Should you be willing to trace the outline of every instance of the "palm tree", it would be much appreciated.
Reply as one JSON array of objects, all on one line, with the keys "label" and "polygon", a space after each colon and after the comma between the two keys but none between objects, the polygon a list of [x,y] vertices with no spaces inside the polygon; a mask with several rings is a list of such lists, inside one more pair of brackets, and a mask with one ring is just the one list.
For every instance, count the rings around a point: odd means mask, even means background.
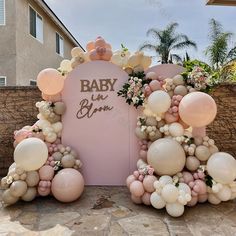
[{"label": "palm tree", "polygon": [[234,48],[229,48],[229,43],[234,33],[230,32],[226,32],[224,31],[222,26],[219,22],[214,19],[211,19],[209,23],[210,27],[209,38],[211,41],[211,43],[207,48],[205,52],[206,54],[209,58],[212,65],[212,66],[216,66],[216,69],[218,69],[220,65],[223,65],[235,59],[236,59],[236,46],[232,47]]},{"label": "palm tree", "polygon": [[187,35],[183,34],[176,33],[176,28],[178,27],[178,23],[172,23],[167,26],[164,30],[160,30],[153,28],[149,29],[147,32],[147,36],[148,36],[152,35],[155,40],[154,44],[150,42],[145,42],[144,44],[140,46],[140,50],[143,50],[148,49],[154,51],[155,51],[155,53],[161,57],[161,63],[173,63],[173,61],[182,61],[181,57],[173,51],[184,49],[191,47],[195,48],[196,49],[197,47],[195,42],[190,40]]}]

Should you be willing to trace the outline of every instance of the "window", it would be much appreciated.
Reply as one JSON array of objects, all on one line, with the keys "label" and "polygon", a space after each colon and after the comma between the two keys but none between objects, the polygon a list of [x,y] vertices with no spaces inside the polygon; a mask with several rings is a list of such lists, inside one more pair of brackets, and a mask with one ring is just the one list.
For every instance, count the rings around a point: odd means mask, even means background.
[{"label": "window", "polygon": [[56,34],[56,52],[63,57],[64,55],[64,41],[62,37],[62,36],[57,33]]},{"label": "window", "polygon": [[0,0],[0,25],[5,25],[5,0]]},{"label": "window", "polygon": [[30,7],[29,7],[30,29],[30,34],[41,42],[43,42],[43,20],[41,16],[33,9]]},{"label": "window", "polygon": [[4,76],[0,76],[0,86],[6,86],[6,77]]},{"label": "window", "polygon": [[30,86],[37,86],[37,84],[36,80],[30,80]]}]

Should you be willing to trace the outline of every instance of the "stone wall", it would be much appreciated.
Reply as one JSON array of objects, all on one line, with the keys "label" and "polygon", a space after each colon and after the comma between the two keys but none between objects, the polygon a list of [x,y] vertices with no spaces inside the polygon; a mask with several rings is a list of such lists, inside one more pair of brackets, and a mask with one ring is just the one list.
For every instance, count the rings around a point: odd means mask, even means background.
[{"label": "stone wall", "polygon": [[211,94],[216,102],[218,111],[217,116],[213,123],[207,128],[207,132],[209,136],[215,140],[217,145],[221,151],[224,151],[232,154],[236,159],[236,84],[226,84],[218,87],[213,90]]},{"label": "stone wall", "polygon": [[13,161],[13,140],[13,131],[19,129],[26,125],[30,125],[34,124],[37,119],[36,117],[38,112],[35,106],[35,103],[40,100],[41,95],[39,90],[35,87],[0,87],[0,176],[5,175],[9,166]]},{"label": "stone wall", "polygon": [[[39,90],[35,87],[0,87],[0,177],[6,174],[8,168],[13,161],[13,131],[19,129],[26,125],[33,125],[37,119],[36,117],[38,113],[34,103],[41,100],[41,95]],[[215,140],[217,145],[221,151],[225,151],[230,153],[236,157],[236,85],[221,85],[213,90],[211,95],[214,97],[218,107],[218,113],[215,120],[207,129],[208,135]]]}]

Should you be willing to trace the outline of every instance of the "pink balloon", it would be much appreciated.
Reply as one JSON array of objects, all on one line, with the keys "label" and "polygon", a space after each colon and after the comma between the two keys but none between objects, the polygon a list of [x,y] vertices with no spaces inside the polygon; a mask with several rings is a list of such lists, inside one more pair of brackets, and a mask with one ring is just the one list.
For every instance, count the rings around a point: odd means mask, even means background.
[{"label": "pink balloon", "polygon": [[156,80],[152,80],[149,84],[149,85],[153,92],[154,91],[162,89],[161,88],[160,82]]},{"label": "pink balloon", "polygon": [[178,116],[175,116],[171,114],[168,112],[166,112],[164,118],[166,122],[166,123],[170,124],[168,123],[172,123],[178,121]]},{"label": "pink balloon", "polygon": [[131,200],[136,204],[142,204],[142,200],[141,197],[136,197],[138,196],[131,195]]},{"label": "pink balloon", "polygon": [[90,41],[87,45],[86,47],[87,51],[91,51],[91,50],[95,49],[95,46],[93,41]]},{"label": "pink balloon", "polygon": [[186,171],[181,174],[183,174],[182,178],[184,179],[184,183],[188,184],[193,181],[194,181],[193,175],[189,172],[186,172]]},{"label": "pink balloon", "polygon": [[217,111],[216,103],[215,102],[213,98],[207,94],[202,92],[192,92],[183,97],[179,105],[179,114],[181,119],[187,124],[193,127],[202,127],[207,125],[211,123],[214,119],[216,115]]},{"label": "pink balloon", "polygon": [[192,196],[191,200],[187,203],[188,204],[186,205],[191,207],[196,205],[198,201],[198,197],[196,196]]},{"label": "pink balloon", "polygon": [[200,194],[205,194],[207,191],[207,187],[204,181],[200,180],[195,180],[195,184],[197,184],[194,186],[198,186],[199,190],[200,191],[196,191]]},{"label": "pink balloon", "polygon": [[30,132],[26,130],[20,129],[22,130],[18,130],[14,132],[14,138],[16,141],[18,143],[27,138],[30,134]]},{"label": "pink balloon", "polygon": [[61,101],[61,94],[60,93],[53,95],[47,95],[42,92],[42,97],[44,100],[54,102]]},{"label": "pink balloon", "polygon": [[202,137],[202,138],[206,136],[206,127],[205,126],[203,127],[197,127],[193,128],[193,129],[192,133],[193,137]]},{"label": "pink balloon", "polygon": [[84,189],[84,181],[83,177],[80,173],[80,172],[72,168],[66,168],[61,170],[55,175],[55,176],[52,181],[51,191],[56,199],[62,202],[70,202],[74,201],[79,198],[82,193]]},{"label": "pink balloon", "polygon": [[64,79],[62,75],[55,69],[48,68],[43,70],[38,74],[37,81],[37,85],[41,92],[42,91],[44,94],[49,95],[55,95],[61,92],[64,86]]},{"label": "pink balloon", "polygon": [[131,194],[137,197],[141,197],[144,193],[144,188],[142,182],[141,182],[137,180],[133,181],[130,185],[130,190]]},{"label": "pink balloon", "polygon": [[39,175],[41,180],[49,181],[53,179],[54,174],[54,170],[52,166],[48,165],[44,165],[46,166],[42,166],[39,170]]},{"label": "pink balloon", "polygon": [[130,185],[130,184],[136,180],[136,177],[133,175],[129,175],[131,176],[128,176],[126,180],[126,184],[129,189]]},{"label": "pink balloon", "polygon": [[49,195],[51,191],[50,188],[46,188],[38,187],[37,191],[38,189],[38,194],[41,196],[45,196]]},{"label": "pink balloon", "polygon": [[155,176],[151,175],[147,175],[147,177],[146,175],[143,181],[143,185],[145,190],[150,193],[154,192],[155,190],[153,185],[154,183],[157,179]]},{"label": "pink balloon", "polygon": [[147,192],[145,192],[141,198],[143,203],[146,205],[151,205],[150,199],[151,195],[151,194]]},{"label": "pink balloon", "polygon": [[206,202],[208,198],[208,194],[206,193],[204,194],[202,194],[198,195],[198,202],[202,203]]}]

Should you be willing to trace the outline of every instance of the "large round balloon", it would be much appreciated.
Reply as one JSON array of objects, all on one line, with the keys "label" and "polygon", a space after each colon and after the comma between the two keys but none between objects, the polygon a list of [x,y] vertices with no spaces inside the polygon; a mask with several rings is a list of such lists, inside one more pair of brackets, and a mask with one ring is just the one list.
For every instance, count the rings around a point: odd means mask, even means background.
[{"label": "large round balloon", "polygon": [[148,106],[151,110],[153,112],[156,114],[160,114],[164,113],[170,108],[171,104],[171,99],[168,93],[165,92],[161,90],[157,90],[159,91],[152,92],[148,98]]},{"label": "large round balloon", "polygon": [[207,125],[211,123],[214,119],[216,115],[217,111],[216,103],[215,102],[213,98],[207,94],[202,92],[192,92],[183,97],[179,105],[179,114],[182,121],[189,125],[193,127],[202,127]]},{"label": "large round balloon", "polygon": [[72,168],[65,168],[58,172],[53,179],[51,189],[53,194],[56,199],[62,202],[70,202],[74,201],[79,198],[83,191],[84,187],[84,181],[83,177],[80,173],[80,172]]},{"label": "large round balloon", "polygon": [[35,138],[27,138],[19,143],[15,149],[14,154],[14,159],[16,163],[16,165],[20,167],[26,171],[31,171],[39,169],[47,161],[48,155],[48,151],[47,146],[41,139]]},{"label": "large round balloon", "polygon": [[174,175],[179,172],[184,168],[186,159],[185,153],[181,145],[177,142],[176,141],[169,138],[162,138],[152,143],[148,150],[147,157],[148,164],[152,166],[154,169],[156,174],[159,175]]},{"label": "large round balloon", "polygon": [[37,85],[41,92],[42,91],[44,94],[49,95],[55,95],[61,92],[64,86],[64,78],[56,69],[48,68],[43,70],[38,74],[37,81]]},{"label": "large round balloon", "polygon": [[216,181],[223,184],[229,184],[233,182],[236,178],[236,161],[234,158],[234,157],[227,153],[223,152],[219,152],[212,154],[207,163],[207,170],[210,176]]}]

